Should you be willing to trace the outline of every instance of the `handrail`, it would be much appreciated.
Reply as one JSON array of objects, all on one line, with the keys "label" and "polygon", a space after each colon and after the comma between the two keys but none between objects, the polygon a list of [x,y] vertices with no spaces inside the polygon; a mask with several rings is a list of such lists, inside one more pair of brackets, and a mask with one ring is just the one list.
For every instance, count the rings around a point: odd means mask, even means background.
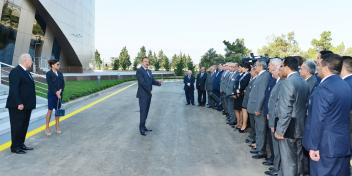
[{"label": "handrail", "polygon": [[[30,71],[31,75],[35,75],[36,77],[47,78],[44,76],[39,74],[33,73],[35,72],[31,72]],[[15,66],[11,65],[1,62],[0,61],[0,65],[4,65],[12,68],[15,68]]]},{"label": "handrail", "polygon": [[[35,88],[36,86],[36,92],[45,96],[48,93],[46,93],[40,90],[42,90],[47,91],[49,89],[41,86],[48,86],[47,84],[36,80],[32,80],[36,83]],[[2,73],[1,73],[2,71],[6,73],[10,73],[10,72],[6,70],[2,70],[2,65],[12,68],[15,68],[15,66],[11,65],[1,62],[0,63],[0,85],[2,80],[3,81],[7,83],[8,83],[10,82],[4,79],[2,79]],[[46,79],[46,76],[40,75],[33,72],[30,72],[31,75],[33,75],[33,78],[42,78]]]}]

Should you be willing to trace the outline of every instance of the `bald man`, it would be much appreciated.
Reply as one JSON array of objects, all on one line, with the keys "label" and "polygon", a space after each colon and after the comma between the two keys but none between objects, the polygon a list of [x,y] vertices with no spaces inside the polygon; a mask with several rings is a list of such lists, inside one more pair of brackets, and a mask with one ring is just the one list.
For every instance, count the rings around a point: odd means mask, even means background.
[{"label": "bald man", "polygon": [[10,118],[11,132],[11,137],[12,141],[11,150],[12,153],[21,154],[25,154],[27,150],[32,150],[34,148],[28,147],[24,144],[26,135],[28,128],[31,114],[32,110],[36,108],[36,99],[35,86],[34,81],[29,70],[31,69],[32,65],[32,57],[28,54],[22,54],[19,59],[19,65],[13,69],[11,71],[9,75],[9,94],[7,99],[6,108],[8,108]]}]

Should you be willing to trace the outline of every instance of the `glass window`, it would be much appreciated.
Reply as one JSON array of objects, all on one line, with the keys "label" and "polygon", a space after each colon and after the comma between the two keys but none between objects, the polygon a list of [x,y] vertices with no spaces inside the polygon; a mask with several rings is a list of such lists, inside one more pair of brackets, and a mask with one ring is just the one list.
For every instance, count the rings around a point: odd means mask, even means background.
[{"label": "glass window", "polygon": [[52,53],[52,57],[56,59],[56,60],[60,60],[61,47],[60,46],[56,38],[55,37],[53,44]]},{"label": "glass window", "polygon": [[0,61],[8,64],[12,64],[13,57],[16,39],[18,26],[20,15],[21,10],[20,7],[8,2],[7,1],[4,5],[2,12],[0,23]]},{"label": "glass window", "polygon": [[[35,16],[35,20],[33,25],[31,43],[30,41],[29,53],[32,57],[33,59],[34,57],[36,62],[41,56],[42,47],[43,45],[46,28],[46,24],[44,20],[37,14]],[[35,65],[38,65],[38,63],[35,63]]]}]

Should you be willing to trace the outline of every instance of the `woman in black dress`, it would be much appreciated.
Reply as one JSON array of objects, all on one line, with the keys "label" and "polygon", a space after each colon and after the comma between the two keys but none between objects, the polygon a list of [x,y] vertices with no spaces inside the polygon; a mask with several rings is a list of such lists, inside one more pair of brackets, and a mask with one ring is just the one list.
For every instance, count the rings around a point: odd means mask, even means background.
[{"label": "woman in black dress", "polygon": [[[47,136],[50,136],[51,134],[50,126],[49,125],[53,109],[57,110],[57,108],[61,108],[61,101],[64,90],[65,84],[63,74],[59,71],[60,67],[60,63],[57,59],[53,59],[48,61],[48,63],[51,69],[46,74],[46,78],[48,86],[48,111],[46,117],[46,128],[45,132]],[[55,117],[56,125],[55,123],[56,132],[57,134],[61,134],[62,132],[59,125],[59,117]]]},{"label": "woman in black dress", "polygon": [[239,123],[238,124],[236,127],[238,130],[242,129],[243,120],[243,116],[242,107],[244,96],[245,93],[244,92],[251,78],[251,74],[249,73],[251,68],[251,66],[250,65],[246,63],[242,63],[240,66],[241,75],[239,79],[239,83],[238,86],[236,90],[237,96],[236,94],[235,105],[235,111],[237,111],[237,115],[236,113],[238,119],[237,119]]}]

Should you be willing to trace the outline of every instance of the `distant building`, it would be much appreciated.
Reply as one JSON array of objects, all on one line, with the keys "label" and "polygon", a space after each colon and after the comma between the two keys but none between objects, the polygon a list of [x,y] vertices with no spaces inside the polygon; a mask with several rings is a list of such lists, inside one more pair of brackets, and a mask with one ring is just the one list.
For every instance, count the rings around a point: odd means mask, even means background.
[{"label": "distant building", "polygon": [[60,60],[61,66],[63,72],[80,72],[89,70],[90,62],[94,61],[95,43],[95,20],[95,0],[0,0],[0,62],[12,65],[17,65],[19,55],[23,53],[29,52],[35,61],[35,66],[34,70],[39,71],[43,71],[47,70],[47,59],[54,58]]}]

